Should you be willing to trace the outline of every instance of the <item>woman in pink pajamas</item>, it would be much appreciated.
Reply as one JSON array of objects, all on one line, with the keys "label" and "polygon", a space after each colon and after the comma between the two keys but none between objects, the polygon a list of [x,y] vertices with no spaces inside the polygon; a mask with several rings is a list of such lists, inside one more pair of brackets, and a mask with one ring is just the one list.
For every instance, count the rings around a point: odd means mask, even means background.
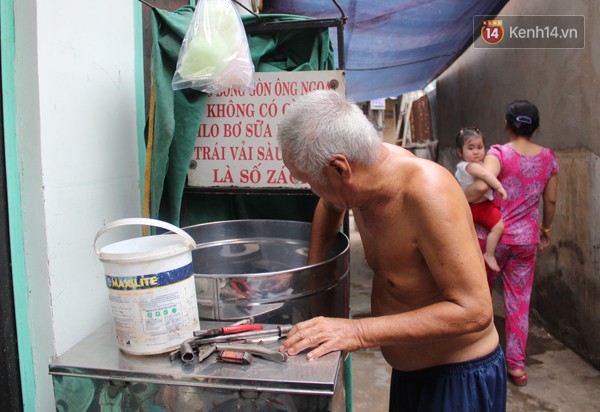
[{"label": "woman in pink pajamas", "polygon": [[[529,310],[537,248],[542,249],[549,245],[557,195],[558,171],[558,164],[555,154],[549,149],[531,142],[531,138],[539,125],[539,112],[535,105],[527,101],[515,101],[508,106],[505,118],[505,129],[509,142],[503,145],[492,145],[484,160],[484,166],[496,176],[508,194],[508,199],[499,203],[505,228],[495,254],[501,272],[494,273],[488,270],[488,280],[491,288],[498,274],[502,278],[504,302],[506,315],[506,350],[507,372],[514,385],[523,386],[527,384],[525,365]],[[468,199],[486,191],[489,187],[481,180],[477,180],[466,192]],[[540,221],[538,210],[540,199],[542,199],[543,211]]]}]

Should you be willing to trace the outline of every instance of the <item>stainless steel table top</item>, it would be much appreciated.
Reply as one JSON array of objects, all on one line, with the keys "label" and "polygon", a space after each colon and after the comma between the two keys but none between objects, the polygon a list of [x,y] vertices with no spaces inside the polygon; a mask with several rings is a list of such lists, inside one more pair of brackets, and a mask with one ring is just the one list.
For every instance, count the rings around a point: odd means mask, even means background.
[{"label": "stainless steel table top", "polygon": [[[342,352],[334,352],[313,361],[308,361],[303,354],[289,357],[286,363],[279,363],[263,359],[256,356],[250,365],[229,364],[216,361],[216,353],[201,363],[185,364],[178,360],[170,363],[168,354],[137,356],[125,354],[118,348],[112,322],[108,322],[63,354],[52,361],[49,366],[50,375],[75,376],[105,380],[152,383],[156,384],[207,387],[218,389],[249,390],[306,394],[332,395],[335,389],[336,379],[342,363]],[[202,322],[202,329],[217,327],[218,323]],[[281,342],[271,342],[264,346],[276,350]],[[276,325],[265,325],[266,329]]]}]

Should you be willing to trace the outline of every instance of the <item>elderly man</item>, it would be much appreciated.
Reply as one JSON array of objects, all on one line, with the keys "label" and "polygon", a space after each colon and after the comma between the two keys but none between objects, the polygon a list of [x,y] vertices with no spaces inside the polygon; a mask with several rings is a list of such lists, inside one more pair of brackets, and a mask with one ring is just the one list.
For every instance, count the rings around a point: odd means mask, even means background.
[{"label": "elderly man", "polygon": [[296,179],[306,182],[320,199],[314,214],[308,264],[323,260],[342,224],[345,212],[351,209],[362,240],[367,260],[374,273],[371,302],[373,317],[359,319],[347,319],[318,317],[296,324],[279,350],[295,355],[310,348],[306,356],[310,361],[333,351],[351,351],[379,346],[387,362],[393,367],[390,396],[390,411],[453,411],[457,410],[504,411],[506,406],[506,366],[493,320],[493,310],[483,262],[467,201],[457,182],[447,170],[431,161],[417,158],[402,148],[381,142],[375,130],[359,108],[334,91],[316,91],[302,97],[289,108],[278,132],[284,163]]}]

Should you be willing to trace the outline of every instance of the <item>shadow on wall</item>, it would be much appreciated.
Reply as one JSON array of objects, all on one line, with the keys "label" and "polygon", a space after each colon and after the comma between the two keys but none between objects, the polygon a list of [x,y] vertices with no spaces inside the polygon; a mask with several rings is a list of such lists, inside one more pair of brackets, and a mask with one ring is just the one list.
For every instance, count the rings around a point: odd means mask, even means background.
[{"label": "shadow on wall", "polygon": [[559,160],[559,180],[558,197],[554,222],[551,247],[539,252],[536,268],[535,281],[532,297],[532,309],[546,330],[591,363],[595,368],[600,369],[600,330],[597,326],[600,321],[600,245],[598,210],[600,206],[600,195],[589,189],[595,187],[594,182],[600,174],[600,163],[598,157],[587,149],[556,152]]}]

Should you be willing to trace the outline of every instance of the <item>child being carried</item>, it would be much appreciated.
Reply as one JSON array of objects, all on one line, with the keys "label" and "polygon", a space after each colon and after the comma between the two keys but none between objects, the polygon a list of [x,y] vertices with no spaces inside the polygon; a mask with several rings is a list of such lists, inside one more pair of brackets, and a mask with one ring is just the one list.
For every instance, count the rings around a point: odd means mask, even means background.
[{"label": "child being carried", "polygon": [[[485,155],[485,145],[483,136],[477,128],[462,128],[456,137],[457,152],[462,161],[457,164],[455,176],[464,191],[476,178],[485,181],[489,186],[497,191],[504,201],[507,197],[507,193],[497,178],[490,172],[484,168],[482,163]],[[475,201],[469,203],[472,212],[474,223],[484,226],[489,232],[486,241],[486,248],[483,256],[486,263],[491,270],[497,273],[500,269],[495,258],[495,250],[504,230],[504,225],[500,210],[492,201],[494,196],[491,189]]]}]

